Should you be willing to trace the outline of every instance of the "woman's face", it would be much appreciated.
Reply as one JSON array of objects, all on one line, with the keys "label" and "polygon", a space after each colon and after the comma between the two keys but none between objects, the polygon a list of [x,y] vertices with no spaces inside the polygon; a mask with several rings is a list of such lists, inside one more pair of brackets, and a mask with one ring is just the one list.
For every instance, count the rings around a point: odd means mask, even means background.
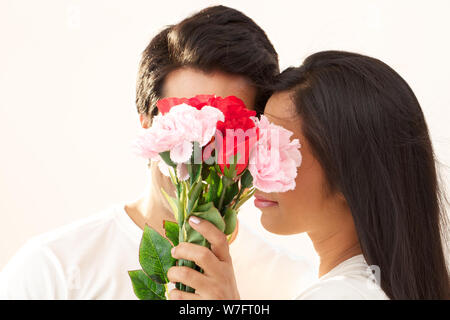
[{"label": "woman's face", "polygon": [[331,226],[335,220],[338,224],[341,218],[342,206],[346,205],[343,197],[339,195],[326,195],[326,182],[323,170],[311,151],[310,146],[302,134],[302,122],[291,99],[291,92],[286,91],[273,94],[267,103],[264,114],[272,122],[293,132],[293,138],[299,139],[301,146],[302,162],[297,172],[296,185],[294,190],[281,193],[264,193],[257,190],[255,194],[255,205],[262,211],[261,222],[265,229],[273,233],[286,235],[307,232],[313,232],[318,229],[322,231],[327,226]]},{"label": "woman's face", "polygon": [[[165,79],[163,89],[163,97],[184,97],[189,98],[201,94],[214,94],[222,97],[235,96],[241,99],[249,109],[254,109],[254,105],[256,96],[256,90],[245,77],[221,72],[205,73],[195,69],[186,67],[177,69],[169,73]],[[164,176],[159,170],[156,164],[152,163],[151,169],[152,183],[156,190],[161,190],[161,186],[167,192],[174,193],[175,189],[169,178]],[[141,115],[140,120],[143,128],[148,128],[150,121],[146,116]]]}]

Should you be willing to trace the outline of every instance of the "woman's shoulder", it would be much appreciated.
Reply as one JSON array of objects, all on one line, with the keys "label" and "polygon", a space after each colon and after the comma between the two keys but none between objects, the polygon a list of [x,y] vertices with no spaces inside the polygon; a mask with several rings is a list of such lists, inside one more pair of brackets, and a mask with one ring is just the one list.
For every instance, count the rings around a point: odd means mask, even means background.
[{"label": "woman's shoulder", "polygon": [[337,276],[322,280],[320,280],[300,293],[296,298],[298,300],[386,300],[388,298],[382,289],[375,283],[373,283],[369,278],[359,277]]}]

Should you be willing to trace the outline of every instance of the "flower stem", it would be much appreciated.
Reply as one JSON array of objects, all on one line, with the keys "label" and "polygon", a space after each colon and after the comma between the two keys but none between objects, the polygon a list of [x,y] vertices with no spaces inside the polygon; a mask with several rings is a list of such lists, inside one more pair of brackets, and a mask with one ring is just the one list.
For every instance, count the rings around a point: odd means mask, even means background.
[{"label": "flower stem", "polygon": [[221,214],[222,212],[223,203],[227,187],[230,185],[229,179],[227,179],[224,177],[222,177],[222,186],[223,186],[221,195],[219,200],[219,204],[217,209],[218,209]]},{"label": "flower stem", "polygon": [[238,203],[239,203],[239,199],[244,189],[244,188],[241,187],[236,197],[236,199],[234,203],[232,208],[235,209]]},{"label": "flower stem", "polygon": [[224,198],[225,192],[225,190],[222,190],[222,192],[219,202],[218,208],[219,212],[221,212]]}]

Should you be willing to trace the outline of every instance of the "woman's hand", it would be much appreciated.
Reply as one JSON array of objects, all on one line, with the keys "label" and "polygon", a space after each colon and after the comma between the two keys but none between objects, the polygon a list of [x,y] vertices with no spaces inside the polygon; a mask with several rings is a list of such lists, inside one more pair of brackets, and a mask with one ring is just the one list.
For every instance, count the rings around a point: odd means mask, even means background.
[{"label": "woman's hand", "polygon": [[189,223],[192,227],[206,238],[211,245],[211,250],[200,245],[183,242],[172,249],[172,256],[177,259],[184,259],[193,261],[204,270],[203,274],[195,270],[185,266],[176,266],[169,268],[167,276],[171,282],[180,282],[195,289],[195,293],[189,293],[174,289],[168,293],[171,300],[211,300],[215,299],[222,300],[232,300],[240,298],[235,279],[233,267],[226,235],[218,229],[210,222],[191,215]]}]

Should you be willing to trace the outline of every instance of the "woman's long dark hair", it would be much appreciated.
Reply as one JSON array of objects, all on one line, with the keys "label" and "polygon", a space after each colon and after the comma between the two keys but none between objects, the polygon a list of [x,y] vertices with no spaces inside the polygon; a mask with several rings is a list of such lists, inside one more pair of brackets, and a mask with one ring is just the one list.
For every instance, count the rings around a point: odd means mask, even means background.
[{"label": "woman's long dark hair", "polygon": [[440,189],[433,150],[424,116],[418,101],[408,84],[391,68],[379,60],[354,53],[335,51],[324,51],[309,56],[300,67],[287,69],[279,77],[275,91],[293,91],[293,99],[302,120],[302,131],[326,175],[330,192],[340,192],[344,195],[353,216],[363,254],[369,265],[376,265],[380,268],[382,289],[392,299],[449,299],[449,278],[444,255],[444,239],[448,233],[444,191]]}]

